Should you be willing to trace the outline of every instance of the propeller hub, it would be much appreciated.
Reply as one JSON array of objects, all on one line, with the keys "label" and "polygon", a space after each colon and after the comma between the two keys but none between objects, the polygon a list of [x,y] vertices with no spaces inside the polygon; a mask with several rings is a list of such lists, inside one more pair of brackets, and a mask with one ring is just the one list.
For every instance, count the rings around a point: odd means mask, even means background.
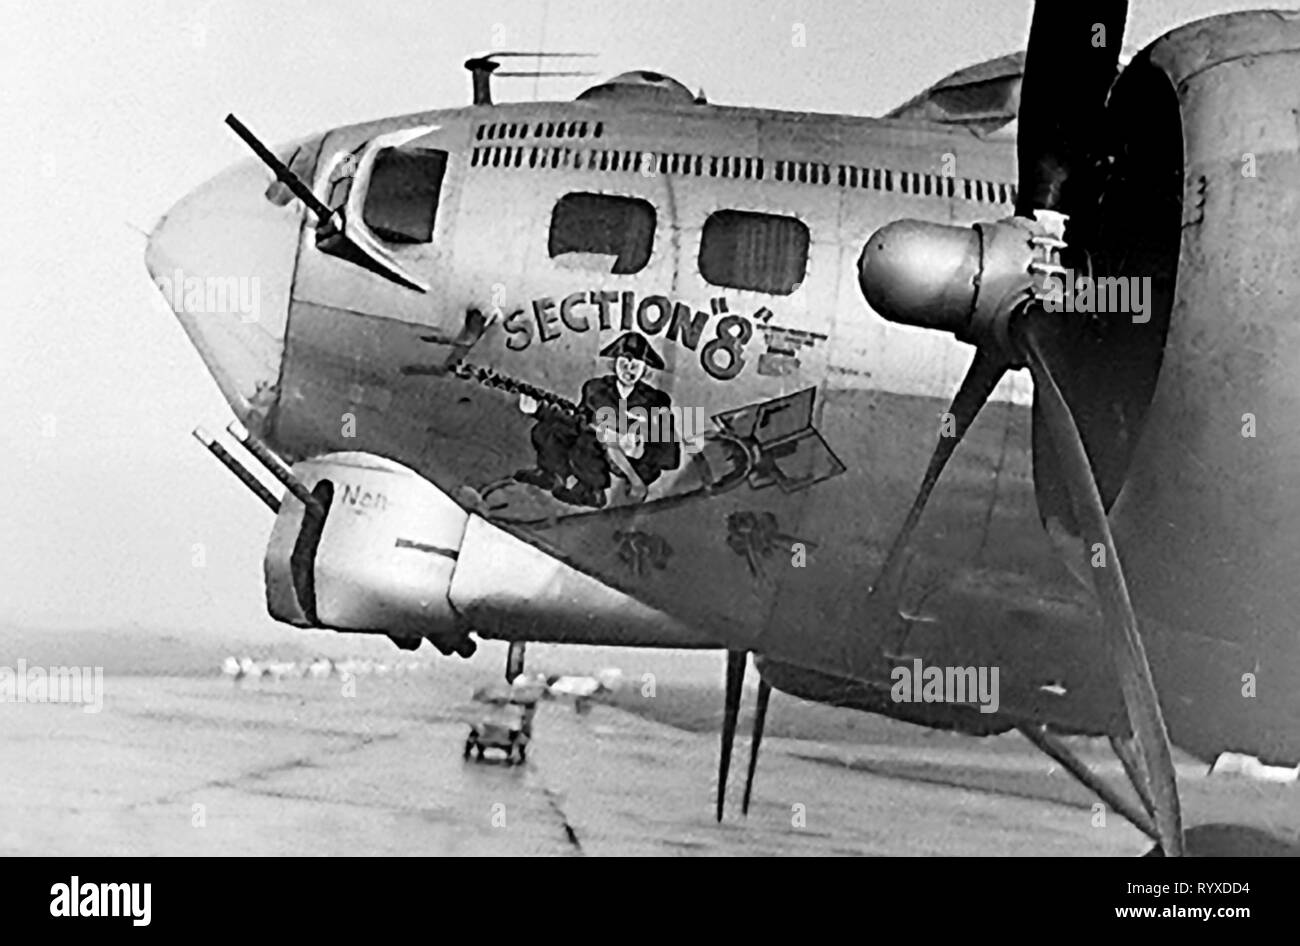
[{"label": "propeller hub", "polygon": [[981,268],[981,238],[976,230],[916,220],[906,219],[890,223],[876,231],[865,244],[859,262],[860,288],[872,309],[891,322],[952,332],[960,337],[969,325],[977,291]]},{"label": "propeller hub", "polygon": [[1041,293],[1044,242],[1056,244],[1040,223],[1019,218],[1006,220],[961,227],[916,220],[898,220],[877,230],[865,244],[859,263],[860,288],[872,309],[891,322],[952,332],[958,339],[979,346],[994,345],[1010,364],[1021,360],[1012,343],[1008,327],[1012,317],[1030,299]]}]

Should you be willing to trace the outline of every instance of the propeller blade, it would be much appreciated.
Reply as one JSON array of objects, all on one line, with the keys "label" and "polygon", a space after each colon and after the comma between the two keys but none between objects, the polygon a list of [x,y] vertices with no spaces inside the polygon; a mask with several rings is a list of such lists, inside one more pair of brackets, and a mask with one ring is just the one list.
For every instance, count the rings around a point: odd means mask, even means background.
[{"label": "propeller blade", "polygon": [[763,736],[767,709],[772,687],[767,681],[760,678],[755,715],[751,740],[750,754],[742,807],[742,814],[747,816],[749,809],[758,756]]},{"label": "propeller blade", "polygon": [[1050,436],[1046,433],[1048,421],[1045,416],[1042,397],[1035,383],[1031,418],[1032,440],[1032,464],[1035,499],[1038,507],[1040,519],[1051,538],[1068,562],[1074,558],[1062,544],[1062,538],[1079,536],[1080,531],[1074,512],[1073,503]]},{"label": "propeller blade", "polygon": [[1019,338],[1033,377],[1038,408],[1055,457],[1055,468],[1068,490],[1079,532],[1078,537],[1085,551],[1101,550],[1103,564],[1090,568],[1092,582],[1102,613],[1107,644],[1117,672],[1136,751],[1156,810],[1155,820],[1162,851],[1169,856],[1181,856],[1184,848],[1179,799],[1167,731],[1120,561],[1097,484],[1074,416],[1055,378],[1040,331],[1050,328],[1052,323],[1027,319],[1019,327]]},{"label": "propeller blade", "polygon": [[991,348],[982,346],[977,348],[971,365],[949,408],[954,421],[952,435],[940,437],[912,505],[887,554],[876,581],[870,589],[873,596],[881,588],[893,588],[905,561],[904,554],[911,536],[919,522],[930,496],[954,450],[1009,366],[1006,360]]},{"label": "propeller blade", "polygon": [[[1153,392],[1165,330],[1121,315],[1103,318],[1057,313],[1049,329],[1038,335],[1042,356],[1052,365],[1055,382],[1065,398],[1082,437],[1104,507],[1109,510],[1123,486]],[[1033,477],[1040,514],[1045,524],[1059,524],[1065,533],[1079,534],[1070,497],[1062,478],[1049,438],[1039,435],[1044,423],[1042,407],[1035,395],[1033,413]]]},{"label": "propeller blade", "polygon": [[725,797],[731,757],[738,718],[739,706],[748,655],[748,651],[738,650],[728,650],[726,668],[724,710],[716,805],[716,817],[718,822],[722,821],[725,803]]},{"label": "propeller blade", "polygon": [[1018,121],[1017,149],[1019,176],[1016,215],[1032,218],[1034,209],[1047,209],[1073,215],[1084,205],[1088,194],[1093,193],[1092,166],[1107,93],[1117,74],[1127,13],[1128,0],[1093,0],[1087,4],[1046,0],[1035,4],[1029,36]]}]

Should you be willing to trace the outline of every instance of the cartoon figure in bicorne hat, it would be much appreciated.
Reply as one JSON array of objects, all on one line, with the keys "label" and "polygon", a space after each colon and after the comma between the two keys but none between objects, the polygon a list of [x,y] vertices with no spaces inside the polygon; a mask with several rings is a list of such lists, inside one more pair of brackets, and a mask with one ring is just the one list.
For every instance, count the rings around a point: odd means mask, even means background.
[{"label": "cartoon figure in bicorne hat", "polygon": [[648,369],[663,369],[665,364],[643,335],[628,331],[598,353],[613,360],[613,373],[586,381],[581,391],[580,418],[541,404],[527,394],[520,397],[521,410],[538,416],[530,436],[537,455],[537,468],[516,473],[514,479],[548,489],[557,499],[572,505],[604,507],[613,476],[621,481],[631,502],[644,501],[648,487],[665,471],[675,469],[680,463],[680,447],[670,411],[672,397],[642,380]]}]

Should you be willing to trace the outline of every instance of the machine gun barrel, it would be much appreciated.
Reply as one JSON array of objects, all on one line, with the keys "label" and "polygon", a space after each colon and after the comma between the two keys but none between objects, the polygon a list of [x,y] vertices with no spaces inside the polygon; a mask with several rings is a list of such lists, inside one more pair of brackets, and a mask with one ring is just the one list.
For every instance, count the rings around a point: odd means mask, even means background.
[{"label": "machine gun barrel", "polygon": [[315,214],[322,223],[333,218],[333,212],[313,193],[309,187],[282,162],[239,120],[232,114],[228,114],[225,122],[273,172],[278,180],[282,183]]}]

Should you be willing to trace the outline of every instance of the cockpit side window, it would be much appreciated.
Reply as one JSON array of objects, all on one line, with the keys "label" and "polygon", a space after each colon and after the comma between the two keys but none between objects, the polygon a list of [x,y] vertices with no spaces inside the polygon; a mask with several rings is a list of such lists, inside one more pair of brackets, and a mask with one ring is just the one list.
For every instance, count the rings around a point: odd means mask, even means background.
[{"label": "cockpit side window", "polygon": [[375,157],[362,210],[363,223],[380,239],[393,243],[416,244],[431,242],[448,155],[446,151],[422,148],[392,147],[380,150]]},{"label": "cockpit side window", "polygon": [[808,227],[795,217],[735,210],[721,210],[710,215],[703,226],[699,256],[700,273],[707,282],[716,286],[761,292],[774,295],[789,295],[803,282],[806,271],[810,238]]},{"label": "cockpit side window", "polygon": [[553,210],[548,239],[549,256],[555,258],[568,254],[579,254],[601,257],[601,269],[617,275],[635,274],[646,266],[652,253],[656,222],[656,211],[652,204],[643,199],[594,193],[570,193],[560,198]]}]

